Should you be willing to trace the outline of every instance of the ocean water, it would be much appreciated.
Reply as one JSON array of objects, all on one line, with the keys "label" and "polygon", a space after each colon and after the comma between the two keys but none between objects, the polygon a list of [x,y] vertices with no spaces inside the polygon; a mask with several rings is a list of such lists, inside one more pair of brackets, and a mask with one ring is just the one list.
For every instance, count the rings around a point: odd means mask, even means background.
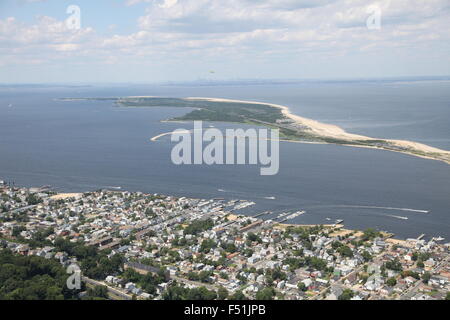
[{"label": "ocean water", "polygon": [[[120,187],[124,190],[150,192],[205,198],[245,199],[255,201],[257,205],[243,212],[251,214],[269,209],[277,213],[289,210],[306,210],[305,214],[291,221],[299,224],[329,223],[336,219],[343,219],[346,227],[359,229],[374,227],[392,232],[401,238],[414,237],[424,233],[428,236],[442,236],[450,240],[450,166],[444,163],[386,151],[331,145],[280,143],[280,170],[276,176],[259,176],[259,165],[229,166],[175,166],[169,158],[173,145],[167,136],[156,142],[149,142],[150,137],[179,128],[191,128],[191,123],[169,123],[160,121],[185,113],[190,110],[175,108],[117,108],[109,101],[56,101],[62,97],[97,97],[141,95],[171,96],[176,97],[203,96],[262,101],[288,105],[295,114],[343,126],[348,131],[376,137],[413,140],[450,150],[450,82],[393,82],[370,83],[306,83],[274,85],[156,86],[135,85],[60,87],[0,86],[0,180],[13,180],[17,185],[26,186],[52,185],[58,192],[87,191],[107,187]],[[242,126],[222,123],[205,123],[222,129]]]}]

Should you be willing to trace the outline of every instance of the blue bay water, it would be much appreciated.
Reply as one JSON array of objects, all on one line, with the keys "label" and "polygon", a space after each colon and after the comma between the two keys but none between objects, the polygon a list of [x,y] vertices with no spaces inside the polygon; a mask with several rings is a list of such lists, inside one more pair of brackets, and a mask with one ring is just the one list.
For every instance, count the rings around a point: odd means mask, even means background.
[{"label": "blue bay water", "polygon": [[[280,143],[280,170],[277,176],[259,176],[259,166],[174,166],[169,158],[173,145],[167,136],[156,143],[148,140],[155,135],[182,127],[190,128],[192,124],[169,123],[159,121],[186,113],[188,109],[168,108],[117,108],[109,101],[57,101],[53,99],[64,97],[97,97],[141,95],[172,96],[176,97],[203,96],[262,101],[288,105],[295,114],[343,126],[348,131],[376,137],[414,140],[450,150],[450,84],[445,82],[403,83],[384,83],[314,83],[285,85],[233,86],[174,86],[52,87],[48,88],[0,87],[0,179],[15,181],[16,185],[30,186],[51,185],[59,191],[87,191],[107,187],[121,187],[125,190],[151,192],[206,198],[248,199],[258,203],[248,213],[261,211],[306,210],[305,214],[295,219],[295,223],[331,223],[328,219],[343,219],[348,228],[361,228],[374,227],[393,232],[400,237],[416,237],[424,232],[429,236],[442,236],[450,240],[450,166],[444,163],[386,151],[339,146]],[[219,123],[209,124],[221,128],[233,128],[237,125]],[[408,209],[429,211],[428,215]]]}]

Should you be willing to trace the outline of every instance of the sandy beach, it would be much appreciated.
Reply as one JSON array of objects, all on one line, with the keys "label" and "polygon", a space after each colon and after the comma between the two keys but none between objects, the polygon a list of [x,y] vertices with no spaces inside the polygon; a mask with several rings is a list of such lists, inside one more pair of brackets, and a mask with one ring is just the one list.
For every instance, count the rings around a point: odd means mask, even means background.
[{"label": "sandy beach", "polygon": [[310,119],[302,117],[296,115],[291,113],[288,107],[281,105],[269,103],[261,102],[238,100],[215,98],[189,97],[184,100],[199,100],[219,102],[241,103],[252,104],[256,104],[267,105],[276,108],[281,109],[284,116],[293,120],[302,125],[307,127],[312,132],[322,136],[326,136],[335,138],[353,140],[357,139],[362,140],[368,139],[369,141],[371,138],[360,135],[352,134],[346,132],[341,128],[337,126],[329,124],[321,123],[317,121]]},{"label": "sandy beach", "polygon": [[55,200],[63,200],[71,198],[77,198],[82,196],[82,193],[61,193],[50,197],[50,199]]},{"label": "sandy beach", "polygon": [[[216,98],[194,97],[188,97],[183,100],[200,100],[218,102],[243,103],[250,104],[258,104],[267,105],[281,110],[284,116],[293,120],[303,126],[307,127],[307,130],[314,134],[325,137],[342,140],[348,140],[350,142],[357,140],[362,140],[366,141],[371,140],[382,140],[399,147],[413,149],[425,153],[438,153],[449,156],[449,161],[438,159],[432,156],[416,154],[412,152],[391,150],[386,148],[373,146],[361,146],[350,144],[348,146],[368,148],[380,149],[403,153],[423,158],[443,161],[450,164],[450,151],[440,149],[413,141],[401,140],[381,139],[349,133],[343,129],[335,125],[322,123],[317,121],[299,116],[291,113],[288,107],[281,105],[263,102],[250,101]],[[294,142],[296,141],[285,140],[290,142]]]}]

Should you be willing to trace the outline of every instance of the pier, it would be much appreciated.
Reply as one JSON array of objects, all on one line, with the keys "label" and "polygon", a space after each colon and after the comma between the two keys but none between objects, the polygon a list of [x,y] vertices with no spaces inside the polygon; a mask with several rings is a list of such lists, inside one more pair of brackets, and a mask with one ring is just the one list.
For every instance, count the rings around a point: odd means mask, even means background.
[{"label": "pier", "polygon": [[252,216],[253,218],[257,218],[262,216],[272,214],[272,212],[270,211],[266,211]]}]

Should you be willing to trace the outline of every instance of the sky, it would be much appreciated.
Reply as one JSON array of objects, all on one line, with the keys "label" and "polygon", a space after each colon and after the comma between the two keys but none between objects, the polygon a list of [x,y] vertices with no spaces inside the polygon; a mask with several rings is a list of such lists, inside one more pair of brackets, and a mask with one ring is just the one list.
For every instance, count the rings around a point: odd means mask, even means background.
[{"label": "sky", "polygon": [[450,0],[180,0],[0,0],[0,83],[150,83],[172,81],[259,79],[330,79],[432,76],[450,76]]}]

